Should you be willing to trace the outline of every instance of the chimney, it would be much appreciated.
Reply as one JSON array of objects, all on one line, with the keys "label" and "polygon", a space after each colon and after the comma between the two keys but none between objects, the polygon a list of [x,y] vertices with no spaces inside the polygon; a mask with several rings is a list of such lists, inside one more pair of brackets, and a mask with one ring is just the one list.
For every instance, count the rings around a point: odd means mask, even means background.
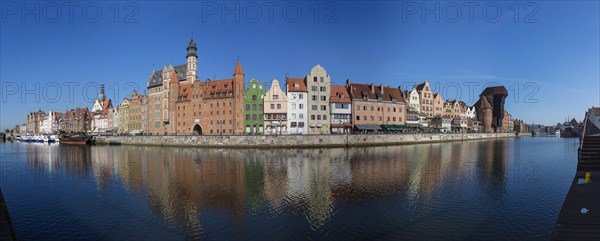
[{"label": "chimney", "polygon": [[373,83],[371,83],[371,91],[374,95],[375,91],[375,87]]},{"label": "chimney", "polygon": [[381,93],[384,94],[384,88],[383,84],[380,84]]}]

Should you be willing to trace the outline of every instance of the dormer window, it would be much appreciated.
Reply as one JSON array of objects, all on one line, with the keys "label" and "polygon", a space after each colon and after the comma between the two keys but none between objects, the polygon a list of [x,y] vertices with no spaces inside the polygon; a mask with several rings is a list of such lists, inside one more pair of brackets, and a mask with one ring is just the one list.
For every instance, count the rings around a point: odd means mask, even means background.
[{"label": "dormer window", "polygon": [[294,85],[295,89],[299,89],[299,87],[300,87],[298,83],[295,83]]}]

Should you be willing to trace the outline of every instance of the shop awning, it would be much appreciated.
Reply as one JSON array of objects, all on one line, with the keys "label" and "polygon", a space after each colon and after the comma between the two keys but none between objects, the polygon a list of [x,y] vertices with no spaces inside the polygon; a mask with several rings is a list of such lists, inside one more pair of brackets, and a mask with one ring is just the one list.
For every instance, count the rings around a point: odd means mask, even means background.
[{"label": "shop awning", "polygon": [[331,127],[334,128],[348,128],[352,127],[352,124],[348,123],[345,123],[341,124],[331,124]]},{"label": "shop awning", "polygon": [[423,126],[421,124],[417,123],[410,123],[406,125],[408,128],[423,128]]}]

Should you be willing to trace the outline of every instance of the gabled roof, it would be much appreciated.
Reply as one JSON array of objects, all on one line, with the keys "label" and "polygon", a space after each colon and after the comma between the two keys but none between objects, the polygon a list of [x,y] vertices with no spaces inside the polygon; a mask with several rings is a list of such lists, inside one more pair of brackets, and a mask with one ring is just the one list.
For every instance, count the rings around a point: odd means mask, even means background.
[{"label": "gabled roof", "polygon": [[425,83],[420,83],[422,84],[417,84],[414,88],[418,91],[422,91],[424,89],[425,85]]},{"label": "gabled roof", "polygon": [[306,92],[307,90],[306,85],[304,82],[304,78],[287,78],[287,91],[290,92]]},{"label": "gabled roof", "polygon": [[330,88],[330,102],[337,103],[351,103],[351,99],[349,94],[345,86],[332,85]]}]

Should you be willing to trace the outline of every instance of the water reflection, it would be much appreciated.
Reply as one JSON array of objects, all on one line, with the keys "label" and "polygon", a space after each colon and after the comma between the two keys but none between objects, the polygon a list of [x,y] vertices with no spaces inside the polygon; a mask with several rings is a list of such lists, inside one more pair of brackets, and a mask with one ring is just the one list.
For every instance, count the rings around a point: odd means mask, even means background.
[{"label": "water reflection", "polygon": [[[340,204],[359,204],[382,198],[395,197],[406,198],[411,203],[427,204],[446,186],[459,182],[471,182],[480,183],[485,192],[491,193],[496,197],[504,195],[508,154],[508,140],[499,140],[368,148],[336,149],[313,149],[239,150],[121,146],[103,146],[27,145],[27,163],[37,171],[49,173],[62,168],[69,177],[84,178],[90,173],[100,195],[107,195],[115,185],[132,194],[143,194],[152,212],[159,217],[169,226],[181,226],[188,238],[205,237],[207,222],[213,227],[223,225],[243,225],[250,222],[249,218],[265,214],[274,219],[291,214],[303,218],[311,231],[320,230],[327,227]],[[205,218],[214,216],[216,212],[222,219]]]}]

